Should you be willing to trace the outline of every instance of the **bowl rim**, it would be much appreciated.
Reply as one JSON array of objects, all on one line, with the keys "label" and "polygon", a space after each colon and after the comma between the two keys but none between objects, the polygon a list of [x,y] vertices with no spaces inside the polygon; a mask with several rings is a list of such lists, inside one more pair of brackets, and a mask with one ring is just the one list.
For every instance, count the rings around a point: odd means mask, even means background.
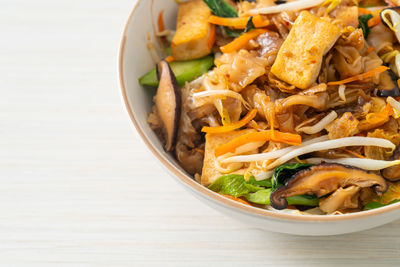
[{"label": "bowl rim", "polygon": [[124,81],[124,59],[126,39],[127,38],[126,34],[137,9],[142,0],[137,0],[137,1],[132,10],[124,27],[120,44],[118,64],[120,86],[124,103],[130,118],[141,138],[147,147],[152,153],[172,175],[176,177],[184,185],[215,203],[245,214],[270,219],[277,219],[289,221],[306,222],[334,222],[361,219],[391,212],[400,208],[400,202],[372,210],[338,215],[307,215],[285,214],[246,205],[229,199],[219,194],[212,191],[198,183],[187,174],[175,167],[172,163],[162,156],[162,153],[153,146],[138,122],[135,115],[130,106]]}]

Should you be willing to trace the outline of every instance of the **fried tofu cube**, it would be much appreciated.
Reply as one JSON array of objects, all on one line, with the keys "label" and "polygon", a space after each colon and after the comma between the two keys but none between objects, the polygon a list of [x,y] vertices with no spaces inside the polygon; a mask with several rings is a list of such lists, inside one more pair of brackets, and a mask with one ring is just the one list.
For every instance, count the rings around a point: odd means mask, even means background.
[{"label": "fried tofu cube", "polygon": [[215,40],[215,27],[208,22],[211,12],[208,6],[201,0],[193,0],[179,4],[177,20],[177,28],[171,44],[172,52],[174,59],[179,60],[189,60],[203,57],[211,53],[211,50]]},{"label": "fried tofu cube", "polygon": [[280,79],[301,89],[306,89],[315,82],[320,71],[323,57],[332,47],[340,36],[340,29],[328,21],[320,18],[307,11],[302,11],[296,20],[287,37],[280,49],[277,56],[276,60],[271,68],[271,72]]},{"label": "fried tofu cube", "polygon": [[[217,166],[217,162],[215,154],[215,149],[221,145],[226,143],[237,137],[247,133],[253,132],[256,130],[248,129],[247,130],[235,131],[226,133],[214,134],[209,134],[211,133],[206,134],[205,154],[202,172],[201,181],[201,185],[208,186],[218,178],[224,174],[220,172]],[[240,170],[234,173],[240,174]],[[241,171],[244,172],[244,170]]]}]

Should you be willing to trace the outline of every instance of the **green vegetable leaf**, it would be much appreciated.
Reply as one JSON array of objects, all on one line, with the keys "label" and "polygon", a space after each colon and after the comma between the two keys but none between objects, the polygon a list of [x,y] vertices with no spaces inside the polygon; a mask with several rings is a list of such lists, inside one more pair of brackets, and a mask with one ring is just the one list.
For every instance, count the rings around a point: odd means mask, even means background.
[{"label": "green vegetable leaf", "polygon": [[362,15],[358,17],[359,23],[358,28],[361,28],[363,32],[364,37],[366,40],[370,32],[370,29],[368,25],[368,21],[373,17],[371,14],[366,14],[368,15]]},{"label": "green vegetable leaf", "polygon": [[[234,197],[244,197],[250,202],[258,204],[270,205],[270,196],[272,192],[272,188],[264,188],[271,186],[271,179],[264,180],[260,181],[256,181],[254,177],[251,177],[248,182],[245,180],[243,175],[235,174],[227,174],[220,177],[213,182],[208,188],[213,191],[222,194],[230,195]],[[295,196],[287,198],[288,204],[291,205],[318,206],[318,199],[314,196],[304,195],[299,196]]]},{"label": "green vegetable leaf", "polygon": [[208,6],[215,15],[222,17],[238,17],[238,14],[236,10],[229,4],[224,0],[203,0]]},{"label": "green vegetable leaf", "polygon": [[248,194],[245,196],[247,200],[254,203],[261,204],[269,205],[270,203],[270,201],[271,189],[262,189],[264,190],[260,190],[254,193]]},{"label": "green vegetable leaf", "polygon": [[318,206],[319,204],[319,200],[316,196],[304,195],[296,195],[298,196],[287,197],[286,199],[288,203],[288,205],[294,205],[311,206]]},{"label": "green vegetable leaf", "polygon": [[248,183],[247,181],[245,184],[245,185],[247,189],[251,192],[257,192],[257,191],[265,189],[266,188],[262,187]]},{"label": "green vegetable leaf", "polygon": [[271,178],[259,181],[257,181],[252,175],[248,181],[246,181],[250,184],[251,184],[264,187],[269,188],[273,187],[272,186],[272,182]]},{"label": "green vegetable leaf", "polygon": [[245,33],[256,28],[252,21],[253,17],[254,16],[250,16],[250,18],[248,20],[246,27],[244,31]]},{"label": "green vegetable leaf", "polygon": [[[229,4],[224,0],[203,0],[208,6],[215,15],[221,17],[238,17],[238,14],[236,10]],[[236,38],[240,36],[243,32],[244,31],[239,30],[231,29],[228,27],[224,27],[225,32],[227,36]]]},{"label": "green vegetable leaf", "polygon": [[299,171],[302,170],[309,168],[313,164],[293,163],[287,163],[289,164],[284,164],[277,167],[274,171],[272,178],[272,186],[273,190],[283,185],[295,174]]},{"label": "green vegetable leaf", "polygon": [[213,191],[223,194],[227,194],[232,196],[237,197],[243,196],[249,193],[250,193],[251,190],[246,186],[246,182],[243,176],[244,175],[232,174],[227,174],[229,175],[224,175],[220,177],[211,184],[208,188]]},{"label": "green vegetable leaf", "polygon": [[[254,203],[263,204],[269,204],[269,196],[271,192],[271,189],[265,189],[264,185],[271,184],[267,180],[261,181],[256,181],[252,176],[249,181],[245,180],[243,175],[235,174],[228,174],[220,177],[211,184],[208,188],[218,193],[230,195],[236,197],[245,197],[249,201]],[[270,193],[264,192],[266,190]]]},{"label": "green vegetable leaf", "polygon": [[364,206],[364,210],[370,210],[386,206],[392,204],[399,202],[400,202],[400,199],[395,199],[397,200],[394,200],[386,204],[384,204],[377,202],[374,201],[370,202]]}]

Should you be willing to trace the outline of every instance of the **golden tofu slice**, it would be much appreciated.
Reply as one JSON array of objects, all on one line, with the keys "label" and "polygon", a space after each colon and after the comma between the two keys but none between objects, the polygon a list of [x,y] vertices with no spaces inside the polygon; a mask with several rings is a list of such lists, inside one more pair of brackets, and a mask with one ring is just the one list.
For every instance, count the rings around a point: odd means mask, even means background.
[{"label": "golden tofu slice", "polygon": [[279,50],[276,60],[271,68],[271,72],[280,79],[301,89],[306,89],[315,82],[320,71],[323,57],[332,47],[340,35],[340,29],[326,20],[320,18],[307,11],[302,11],[290,31],[288,36]]},{"label": "golden tofu slice", "polygon": [[177,28],[171,44],[172,52],[174,59],[179,60],[189,60],[203,57],[211,53],[211,50],[215,40],[215,27],[208,22],[211,12],[208,6],[201,0],[193,0],[179,4],[177,20]]},{"label": "golden tofu slice", "polygon": [[[208,186],[218,178],[224,174],[219,171],[217,165],[215,153],[215,149],[221,145],[226,143],[237,137],[247,133],[256,131],[252,129],[246,129],[248,130],[235,131],[226,133],[214,134],[209,134],[211,133],[206,134],[205,154],[202,172],[201,181],[201,185]],[[240,170],[234,173],[241,174],[245,170]]]}]

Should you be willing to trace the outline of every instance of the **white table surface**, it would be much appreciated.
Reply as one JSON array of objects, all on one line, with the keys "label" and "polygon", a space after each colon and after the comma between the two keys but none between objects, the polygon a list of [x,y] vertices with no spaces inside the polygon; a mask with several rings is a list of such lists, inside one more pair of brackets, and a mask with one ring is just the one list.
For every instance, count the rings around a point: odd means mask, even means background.
[{"label": "white table surface", "polygon": [[206,206],[190,195],[164,172],[144,145],[133,128],[122,104],[117,75],[117,57],[122,29],[135,0],[36,0],[1,0],[0,15],[0,266],[271,266],[333,266],[337,265],[366,266],[400,266],[400,220],[376,229],[354,234],[331,237],[299,237],[266,232],[242,224],[224,216]]}]

